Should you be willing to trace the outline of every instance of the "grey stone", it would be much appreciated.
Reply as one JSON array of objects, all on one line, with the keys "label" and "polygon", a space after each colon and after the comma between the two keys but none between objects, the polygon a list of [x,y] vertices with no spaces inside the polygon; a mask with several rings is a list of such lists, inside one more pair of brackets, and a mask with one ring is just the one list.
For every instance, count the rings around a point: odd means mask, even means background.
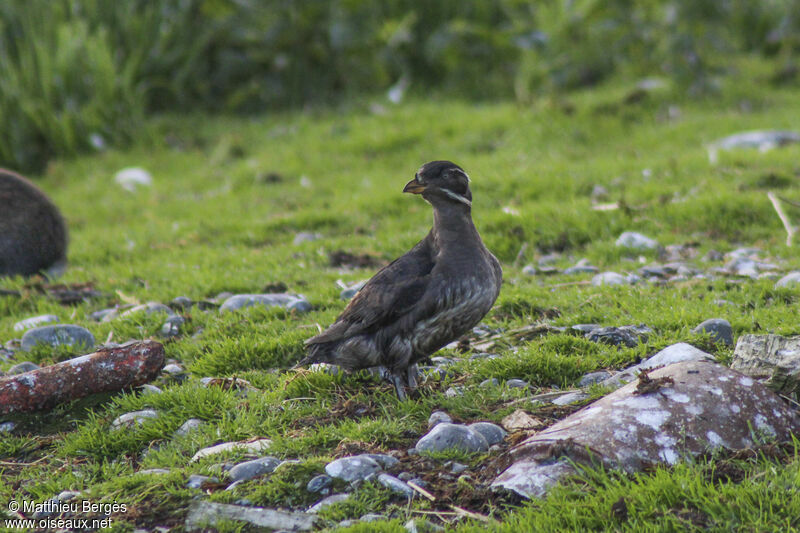
[{"label": "grey stone", "polygon": [[169,469],[161,468],[153,468],[149,469],[140,470],[135,474],[148,475],[162,475],[171,473]]},{"label": "grey stone", "polygon": [[603,370],[585,374],[580,380],[578,384],[579,387],[587,387],[594,384],[600,383],[613,375],[609,371]]},{"label": "grey stone", "polygon": [[327,475],[320,474],[314,477],[309,481],[306,487],[306,491],[313,493],[321,493],[325,490],[330,488],[333,482],[333,478]]},{"label": "grey stone", "polygon": [[25,361],[14,365],[8,369],[7,374],[10,375],[16,375],[39,369],[41,367],[33,362]]},{"label": "grey stone", "polygon": [[253,460],[240,463],[230,469],[228,473],[231,480],[236,481],[242,481],[252,479],[274,471],[281,461],[277,458],[268,456]]},{"label": "grey stone", "polygon": [[21,349],[24,351],[30,351],[38,344],[43,344],[52,347],[56,347],[62,345],[79,348],[90,349],[95,345],[95,338],[89,331],[82,327],[73,325],[54,325],[37,327],[29,330],[23,335]]},{"label": "grey stone", "polygon": [[436,425],[440,423],[452,423],[452,419],[446,412],[442,411],[433,411],[429,417],[428,422],[428,429],[432,428]]},{"label": "grey stone", "polygon": [[505,383],[506,387],[511,388],[528,388],[528,383],[521,379],[515,378],[511,378],[513,379],[508,379]]},{"label": "grey stone", "polygon": [[334,478],[338,478],[348,482],[360,481],[365,479],[369,475],[380,471],[381,467],[379,463],[367,455],[360,455],[340,458],[333,461],[325,466],[325,470],[328,475]]},{"label": "grey stone", "polygon": [[147,170],[139,167],[129,167],[119,170],[114,177],[114,181],[124,189],[129,192],[135,192],[138,187],[150,187],[153,181],[152,176]]},{"label": "grey stone", "polygon": [[654,370],[648,374],[654,385],[648,390],[641,391],[637,383],[631,383],[528,438],[510,451],[511,466],[494,481],[492,487],[508,489],[528,498],[541,496],[559,479],[576,471],[571,463],[597,465],[632,473],[655,464],[673,465],[685,457],[694,457],[717,448],[735,450],[751,448],[766,435],[781,442],[789,439],[800,430],[800,417],[774,393],[751,378],[718,364],[704,361],[685,361]]},{"label": "grey stone", "polygon": [[796,132],[787,130],[755,130],[734,134],[715,141],[707,146],[709,161],[713,164],[718,163],[718,153],[721,149],[727,151],[736,149],[749,148],[758,149],[761,153],[771,149],[793,143],[800,142],[800,134]]},{"label": "grey stone", "polygon": [[571,326],[571,330],[575,331],[582,334],[590,333],[590,332],[595,330],[601,328],[602,326],[598,324],[578,324]]},{"label": "grey stone", "polygon": [[387,454],[363,454],[374,460],[384,469],[390,469],[399,464],[399,460],[392,456]]},{"label": "grey stone", "polygon": [[140,391],[143,395],[148,394],[161,394],[162,390],[154,385],[148,384],[144,384],[135,388]]},{"label": "grey stone", "polygon": [[439,423],[417,442],[416,446],[416,450],[420,452],[437,452],[454,449],[459,449],[468,452],[486,452],[490,446],[483,435],[464,426],[450,423]]},{"label": "grey stone", "polygon": [[192,418],[187,420],[174,432],[174,436],[178,437],[182,437],[187,435],[192,432],[198,430],[203,424],[204,426],[204,421],[196,418]]},{"label": "grey stone", "polygon": [[456,462],[452,462],[450,465],[450,471],[455,474],[459,474],[467,470],[468,466],[464,464]]},{"label": "grey stone", "polygon": [[713,356],[686,343],[678,343],[666,347],[637,366],[641,369],[649,369],[686,361],[715,361]]},{"label": "grey stone", "polygon": [[453,386],[448,388],[445,392],[445,397],[449,398],[453,398],[464,395],[463,394],[463,387],[459,386]]},{"label": "grey stone", "polygon": [[469,429],[482,435],[490,446],[498,443],[502,443],[508,433],[501,427],[496,424],[488,422],[477,422],[467,425]]},{"label": "grey stone", "polygon": [[219,483],[219,479],[215,477],[206,476],[197,474],[193,474],[189,476],[185,485],[187,488],[196,489],[201,489],[205,484],[210,483]]},{"label": "grey stone", "polygon": [[322,235],[318,233],[304,232],[298,232],[293,239],[293,245],[297,246],[303,243],[316,241],[322,238]]},{"label": "grey stone", "polygon": [[182,310],[183,311],[187,311],[191,308],[194,303],[191,299],[185,296],[178,296],[173,299],[169,302],[169,306],[174,309]]},{"label": "grey stone", "polygon": [[59,319],[56,315],[50,314],[31,317],[17,322],[13,326],[13,331],[23,331],[46,324],[55,323],[59,322]]},{"label": "grey stone", "polygon": [[[306,300],[301,296],[282,293],[277,294],[240,294],[231,296],[224,301],[220,308],[221,313],[227,312],[257,305],[267,307],[281,307],[287,309],[294,304],[292,308],[298,312],[304,312],[305,307],[299,303]],[[307,309],[310,310],[310,303]]]},{"label": "grey stone", "polygon": [[640,233],[630,231],[626,231],[620,235],[616,242],[616,246],[638,250],[649,250],[656,249],[660,246],[658,242]]},{"label": "grey stone", "polygon": [[169,374],[173,376],[180,376],[185,374],[185,370],[180,365],[173,363],[163,366],[162,372]]},{"label": "grey stone", "polygon": [[341,291],[340,296],[341,300],[350,300],[361,290],[368,280],[363,280],[356,283],[346,287]]},{"label": "grey stone", "polygon": [[627,285],[628,281],[626,277],[618,273],[608,271],[606,272],[598,273],[591,279],[591,284],[595,286],[610,285]]},{"label": "grey stone", "polygon": [[775,284],[775,288],[788,287],[800,283],[800,271],[795,271],[788,274],[779,279]]},{"label": "grey stone", "polygon": [[564,269],[563,274],[567,275],[586,274],[595,274],[599,272],[599,268],[589,264],[584,265],[576,265],[568,267]]},{"label": "grey stone", "polygon": [[535,266],[531,265],[525,265],[522,269],[522,273],[526,275],[533,276],[537,275],[537,270]]},{"label": "grey stone", "polygon": [[479,386],[485,388],[497,387],[500,383],[498,379],[496,378],[491,378],[485,380],[481,382]]},{"label": "grey stone", "polygon": [[716,342],[720,342],[728,346],[733,346],[733,333],[731,324],[727,320],[719,318],[713,318],[704,321],[692,330],[693,333],[709,333],[712,339]]},{"label": "grey stone", "polygon": [[0,434],[7,434],[12,432],[16,427],[16,423],[12,421],[7,421],[3,422],[0,422]]},{"label": "grey stone", "polygon": [[221,453],[231,451],[235,451],[241,453],[259,453],[268,450],[272,443],[271,439],[258,439],[253,441],[235,442],[227,442],[204,448],[195,453],[189,462],[194,462],[202,458]]},{"label": "grey stone", "polygon": [[415,492],[408,484],[394,476],[384,473],[380,473],[377,478],[379,483],[385,487],[389,488],[393,492],[403,495],[410,498],[414,496]]},{"label": "grey stone", "polygon": [[317,517],[303,512],[292,512],[275,510],[263,508],[216,503],[200,500],[196,500],[191,505],[185,523],[185,531],[195,531],[204,530],[209,526],[213,528],[220,520],[245,522],[254,526],[274,530],[299,531],[308,531],[314,528]]},{"label": "grey stone", "polygon": [[164,323],[161,328],[160,333],[161,337],[170,338],[180,335],[182,326],[185,324],[185,320],[182,316],[175,315],[168,318]]},{"label": "grey stone", "polygon": [[386,519],[386,517],[382,515],[374,513],[367,513],[359,518],[359,521],[364,522],[370,522],[384,520]]},{"label": "grey stone", "polygon": [[117,312],[117,308],[108,308],[92,312],[89,316],[90,319],[97,322],[106,321],[106,317],[112,315],[116,316]]},{"label": "grey stone", "polygon": [[787,395],[800,392],[800,337],[784,337],[776,335],[754,335],[748,334],[740,337],[737,342],[731,364],[732,368],[750,376],[764,381],[768,387],[780,393]]},{"label": "grey stone", "polygon": [[299,314],[307,313],[312,310],[312,306],[309,302],[304,299],[299,298],[294,301],[288,304],[285,308],[289,311],[294,311]]},{"label": "grey stone", "polygon": [[555,398],[551,402],[555,405],[562,406],[580,402],[590,397],[588,394],[581,392],[571,392]]},{"label": "grey stone", "polygon": [[350,493],[342,493],[340,494],[335,494],[327,497],[321,500],[310,507],[306,512],[312,514],[316,514],[321,510],[332,505],[340,503],[350,498]]},{"label": "grey stone", "polygon": [[595,329],[585,335],[586,338],[594,342],[598,342],[615,346],[621,346],[634,347],[643,342],[647,342],[648,336],[653,333],[652,329],[645,325],[642,324],[638,325],[631,325],[616,327],[605,327]]},{"label": "grey stone", "polygon": [[145,420],[159,418],[159,413],[152,409],[145,409],[137,411],[125,413],[117,417],[111,424],[112,429],[119,429],[125,427],[129,427],[141,425]]}]

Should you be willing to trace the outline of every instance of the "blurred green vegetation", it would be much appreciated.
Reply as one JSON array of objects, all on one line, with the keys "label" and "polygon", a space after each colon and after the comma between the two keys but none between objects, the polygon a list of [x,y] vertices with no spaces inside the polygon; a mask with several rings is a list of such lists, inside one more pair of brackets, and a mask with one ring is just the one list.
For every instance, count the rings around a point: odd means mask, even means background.
[{"label": "blurred green vegetation", "polygon": [[420,92],[434,89],[461,98],[514,98],[526,104],[537,97],[596,83],[615,74],[633,76],[667,76],[695,95],[716,90],[718,78],[731,68],[726,58],[749,52],[774,57],[775,81],[786,82],[796,77],[795,53],[800,47],[800,0],[599,1],[595,0],[468,0],[389,0],[381,2],[358,0],[184,0],[169,2],[94,0],[5,0],[0,8],[0,164],[24,171],[41,171],[49,159],[124,143],[140,133],[142,116],[161,111],[254,112],[278,107],[322,103],[394,87]]}]

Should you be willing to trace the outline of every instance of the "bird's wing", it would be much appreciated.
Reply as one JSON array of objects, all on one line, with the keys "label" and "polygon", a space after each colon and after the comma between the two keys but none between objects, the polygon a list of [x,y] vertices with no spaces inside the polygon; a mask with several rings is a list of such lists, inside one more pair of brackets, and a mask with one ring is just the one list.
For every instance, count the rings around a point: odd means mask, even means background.
[{"label": "bird's wing", "polygon": [[372,277],[350,302],[342,313],[330,327],[318,335],[307,340],[306,345],[325,343],[336,341],[392,323],[421,301],[430,281],[432,270],[435,264],[429,243],[424,239],[410,251],[382,269]]}]

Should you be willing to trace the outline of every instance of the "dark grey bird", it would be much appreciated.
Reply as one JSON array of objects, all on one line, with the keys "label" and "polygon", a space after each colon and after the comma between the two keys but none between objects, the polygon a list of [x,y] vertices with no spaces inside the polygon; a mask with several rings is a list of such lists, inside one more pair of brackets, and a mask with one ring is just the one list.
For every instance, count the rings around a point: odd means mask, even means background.
[{"label": "dark grey bird", "polygon": [[405,387],[416,388],[416,363],[471,330],[489,311],[498,296],[502,281],[502,272],[499,262],[483,243],[471,217],[472,195],[469,187],[470,179],[463,169],[450,161],[433,161],[422,166],[413,179],[405,185],[403,192],[420,195],[434,207],[433,227],[427,235],[408,252],[379,271],[361,289],[329,328],[306,341],[307,355],[298,365],[324,362],[350,369],[381,367],[385,376],[394,386],[400,399],[406,399]]}]

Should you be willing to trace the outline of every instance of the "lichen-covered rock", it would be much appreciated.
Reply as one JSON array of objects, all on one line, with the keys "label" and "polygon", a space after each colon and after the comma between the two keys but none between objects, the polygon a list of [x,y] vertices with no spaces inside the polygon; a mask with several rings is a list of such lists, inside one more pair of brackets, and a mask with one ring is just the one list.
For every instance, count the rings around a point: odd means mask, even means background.
[{"label": "lichen-covered rock", "polygon": [[488,450],[489,445],[485,438],[479,433],[465,426],[449,423],[439,423],[416,443],[416,450],[420,452],[438,452],[453,449],[458,449],[468,452],[484,452]]},{"label": "lichen-covered rock", "polygon": [[325,470],[328,475],[334,478],[338,478],[348,482],[359,481],[365,479],[368,475],[381,471],[381,465],[374,459],[365,454],[363,455],[345,457],[337,459],[326,465]]},{"label": "lichen-covered rock", "polygon": [[762,380],[772,389],[784,394],[800,392],[800,337],[784,337],[776,335],[743,335],[738,341],[735,349],[731,367],[745,374]]},{"label": "lichen-covered rock", "polygon": [[601,462],[608,467],[634,472],[652,464],[676,464],[682,457],[698,455],[719,447],[735,450],[752,447],[757,439],[767,436],[783,441],[800,431],[800,417],[774,393],[748,376],[714,363],[698,361],[687,361],[654,370],[646,378],[627,385],[529,438],[511,450],[510,454],[513,464],[495,480],[493,486],[512,490],[526,497],[540,496],[560,478],[574,471],[567,461],[586,464]]}]

